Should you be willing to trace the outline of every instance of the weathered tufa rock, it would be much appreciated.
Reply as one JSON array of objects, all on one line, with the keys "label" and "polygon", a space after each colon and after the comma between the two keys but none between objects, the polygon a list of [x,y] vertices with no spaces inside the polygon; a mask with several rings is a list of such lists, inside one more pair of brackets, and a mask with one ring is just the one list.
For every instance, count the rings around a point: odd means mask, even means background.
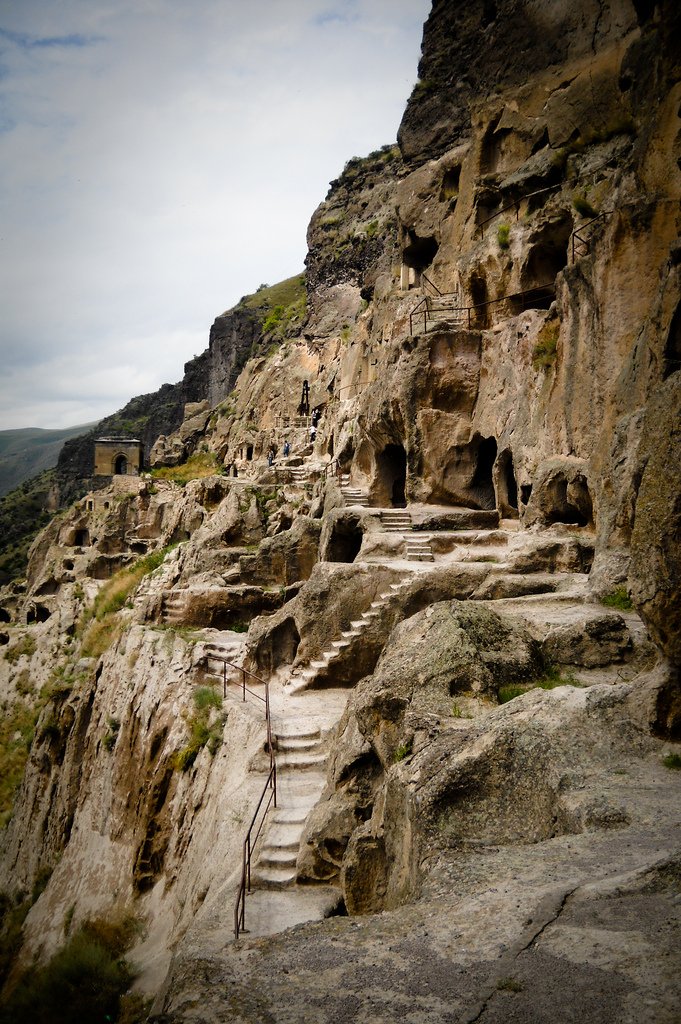
[{"label": "weathered tufa rock", "polygon": [[549,659],[558,663],[576,665],[590,668],[623,661],[631,653],[633,645],[631,636],[624,620],[621,615],[614,613],[605,613],[583,621],[556,628],[549,632],[544,643],[544,650]]}]

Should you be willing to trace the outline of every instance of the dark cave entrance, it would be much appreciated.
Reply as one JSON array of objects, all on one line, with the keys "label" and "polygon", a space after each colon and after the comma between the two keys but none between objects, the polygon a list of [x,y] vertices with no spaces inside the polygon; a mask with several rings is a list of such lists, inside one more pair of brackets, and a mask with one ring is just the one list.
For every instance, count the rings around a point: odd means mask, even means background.
[{"label": "dark cave entrance", "polygon": [[76,530],[74,537],[73,545],[79,547],[90,546],[90,537],[89,532],[86,528]]},{"label": "dark cave entrance", "polygon": [[0,608],[0,623],[11,623],[11,617],[8,611],[4,608]]},{"label": "dark cave entrance", "polygon": [[326,561],[332,562],[353,563],[362,545],[363,534],[358,521],[339,520],[334,525],[327,549]]},{"label": "dark cave entrance", "polygon": [[46,622],[51,616],[51,611],[42,605],[36,605],[28,609],[26,617],[26,623],[29,624]]},{"label": "dark cave entrance", "polygon": [[115,457],[114,464],[114,475],[127,475],[128,467],[128,460],[124,454],[120,454]]},{"label": "dark cave entrance", "polygon": [[477,449],[475,453],[475,469],[470,487],[471,494],[481,509],[493,509],[497,506],[493,479],[493,469],[497,453],[497,443],[495,437],[483,438],[477,435]]},{"label": "dark cave entrance", "polygon": [[405,265],[414,269],[419,274],[427,269],[432,263],[438,251],[439,247],[437,240],[433,236],[419,237],[414,230],[409,230],[403,247],[402,260]]},{"label": "dark cave entrance", "polygon": [[246,448],[246,459],[247,461],[251,461],[253,459],[253,455],[254,451],[253,445],[248,445]]},{"label": "dark cave entrance", "polygon": [[[554,285],[557,274],[567,266],[569,243],[574,223],[568,213],[559,219],[545,225],[532,239],[527,259],[521,271],[521,288],[523,292],[531,292],[535,289],[541,289]],[[543,305],[536,305],[531,308],[549,308]]]},{"label": "dark cave entrance", "polygon": [[503,515],[517,515],[518,509],[518,488],[514,470],[513,457],[511,449],[505,449],[498,457],[496,470],[498,505]]},{"label": "dark cave entrance", "polygon": [[549,523],[560,523],[584,527],[593,524],[593,510],[591,498],[586,481],[583,475],[579,474],[569,483],[562,473],[552,479],[546,489],[546,504],[550,508],[545,520]]},{"label": "dark cave entrance", "polygon": [[523,505],[526,506],[528,505],[532,492],[532,484],[525,484],[520,486],[520,500]]},{"label": "dark cave entrance", "polygon": [[486,281],[484,274],[479,273],[475,273],[471,276],[470,283],[470,289],[472,304],[474,308],[474,322],[479,329],[486,329],[489,325],[489,318],[490,308],[488,304],[489,296]]},{"label": "dark cave entrance", "polygon": [[376,457],[377,476],[374,491],[374,496],[380,507],[406,507],[406,452],[403,445],[390,443]]}]

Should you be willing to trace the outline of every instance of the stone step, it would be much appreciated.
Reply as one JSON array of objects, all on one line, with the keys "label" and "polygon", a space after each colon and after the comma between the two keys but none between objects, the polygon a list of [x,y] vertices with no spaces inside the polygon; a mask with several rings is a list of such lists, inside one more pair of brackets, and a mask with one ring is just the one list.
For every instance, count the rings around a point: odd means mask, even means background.
[{"label": "stone step", "polygon": [[360,635],[359,631],[355,629],[344,631],[341,632],[341,637],[347,640],[353,639]]},{"label": "stone step", "polygon": [[257,868],[252,875],[252,888],[274,889],[285,888],[293,885],[296,881],[296,871],[289,868],[277,868],[273,866],[266,869]]},{"label": "stone step", "polygon": [[297,730],[294,732],[287,732],[277,729],[275,731],[275,735],[279,741],[285,741],[285,742],[303,739],[307,740],[316,739],[321,739],[321,733],[319,728],[311,728],[307,731],[301,730]]},{"label": "stone step", "polygon": [[351,646],[350,639],[342,639],[338,640],[332,641],[332,646],[339,651],[347,647]]},{"label": "stone step", "polygon": [[327,759],[325,753],[317,753],[302,751],[292,751],[283,753],[277,759],[277,767],[278,771],[296,770],[303,770],[311,768],[317,768],[325,764]]},{"label": "stone step", "polygon": [[303,751],[310,752],[318,750],[322,738],[318,735],[314,737],[285,737],[277,736],[277,749],[281,752]]},{"label": "stone step", "polygon": [[359,620],[354,620],[350,622],[351,627],[355,630],[361,630],[365,628],[368,624],[368,619],[361,619]]},{"label": "stone step", "polygon": [[267,846],[263,848],[257,862],[257,868],[295,868],[297,860],[298,844],[292,849],[275,848]]}]

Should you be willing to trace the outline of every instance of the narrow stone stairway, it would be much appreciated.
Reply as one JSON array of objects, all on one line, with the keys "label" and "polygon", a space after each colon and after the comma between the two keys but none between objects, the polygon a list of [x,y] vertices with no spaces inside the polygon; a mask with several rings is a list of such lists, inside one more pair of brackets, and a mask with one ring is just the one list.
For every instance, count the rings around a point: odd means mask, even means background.
[{"label": "narrow stone stairway", "polygon": [[161,620],[163,624],[172,625],[181,625],[185,620],[187,607],[188,595],[187,591],[177,590],[165,592],[163,595],[161,613]]},{"label": "narrow stone stairway", "polygon": [[350,629],[341,632],[340,637],[330,642],[329,646],[318,659],[311,660],[308,665],[298,666],[290,676],[285,685],[288,693],[294,693],[311,687],[322,678],[328,676],[329,669],[342,652],[357,640],[374,619],[378,618],[385,606],[405,587],[409,586],[413,578],[410,573],[396,583],[390,584],[388,589],[380,594],[378,599],[362,612],[360,618],[350,622]]},{"label": "narrow stone stairway", "polygon": [[369,500],[367,492],[359,488],[351,487],[349,483],[349,474],[343,474],[340,483],[340,489],[346,506],[356,506],[369,507]]},{"label": "narrow stone stairway", "polygon": [[271,811],[263,842],[256,862],[253,882],[257,887],[271,889],[292,886],[296,881],[296,866],[301,837],[307,816],[320,797],[325,785],[324,769],[327,756],[323,748],[320,728],[289,726],[290,731],[282,732],[280,727],[276,734],[277,788],[278,792],[277,807]]},{"label": "narrow stone stairway", "polygon": [[430,543],[431,534],[421,533],[413,533],[413,525],[411,513],[406,509],[385,509],[380,512],[381,523],[385,532],[402,534],[405,540],[406,558],[409,560],[434,562],[434,557]]}]

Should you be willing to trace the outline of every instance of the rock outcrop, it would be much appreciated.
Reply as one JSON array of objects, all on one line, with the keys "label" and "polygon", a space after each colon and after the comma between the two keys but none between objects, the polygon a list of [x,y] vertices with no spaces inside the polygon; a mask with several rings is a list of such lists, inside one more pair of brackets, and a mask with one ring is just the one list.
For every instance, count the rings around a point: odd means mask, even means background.
[{"label": "rock outcrop", "polygon": [[[147,930],[131,952],[159,1022],[333,1018],[545,1021],[567,1006],[572,1019],[672,1023],[678,1010],[673,911],[681,848],[678,829],[680,499],[679,150],[678,12],[668,3],[437,3],[426,26],[419,77],[394,146],[350,160],[311,220],[306,274],[260,289],[214,321],[208,351],[189,366],[184,382],[130,405],[130,416],[146,416],[155,470],[137,479],[113,478],[56,516],[32,547],[27,578],[0,594],[0,690],[8,721],[0,736],[14,773],[1,809],[0,888],[27,913],[12,971],[54,953],[73,923],[132,909]],[[271,757],[277,766],[278,814],[264,819],[258,892],[247,899],[252,931],[231,944],[244,838],[259,800],[272,792]],[[81,477],[85,447],[72,444],[63,471]],[[334,907],[349,916],[305,924]]]}]

